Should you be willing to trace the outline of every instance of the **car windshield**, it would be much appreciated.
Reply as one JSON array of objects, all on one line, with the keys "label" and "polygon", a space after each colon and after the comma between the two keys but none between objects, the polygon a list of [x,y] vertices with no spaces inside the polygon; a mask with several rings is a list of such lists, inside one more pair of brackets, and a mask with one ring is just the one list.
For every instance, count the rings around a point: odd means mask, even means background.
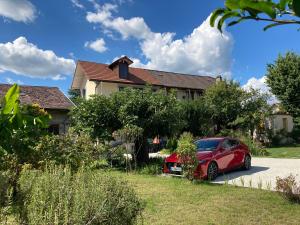
[{"label": "car windshield", "polygon": [[197,147],[197,151],[211,151],[215,150],[220,142],[220,140],[198,140],[200,141],[196,141],[195,143]]}]

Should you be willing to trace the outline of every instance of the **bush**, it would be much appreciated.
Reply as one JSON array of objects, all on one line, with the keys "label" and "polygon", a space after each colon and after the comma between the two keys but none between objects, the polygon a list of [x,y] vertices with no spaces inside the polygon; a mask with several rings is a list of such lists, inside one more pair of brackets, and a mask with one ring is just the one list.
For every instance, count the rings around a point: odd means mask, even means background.
[{"label": "bush", "polygon": [[196,157],[196,146],[194,143],[193,135],[190,133],[184,132],[180,137],[178,142],[178,146],[176,150],[176,152],[178,155],[180,159],[180,161],[182,165],[183,173],[189,180],[193,180],[194,178],[194,172],[196,168],[198,165],[198,161]]},{"label": "bush", "polygon": [[265,147],[258,141],[254,140],[247,134],[240,131],[228,130],[225,129],[220,132],[219,136],[226,136],[233,137],[238,139],[248,146],[250,151],[252,155],[257,156],[265,156],[269,155],[269,153]]},{"label": "bush", "polygon": [[88,224],[94,225],[103,224],[125,224],[135,224],[138,217],[141,213],[142,209],[142,204],[132,188],[124,181],[116,178],[110,175],[104,174],[100,171],[88,171],[80,170],[72,176],[70,168],[57,167],[47,169],[43,172],[26,171],[21,174],[20,183],[20,188],[25,197],[21,216],[24,222],[32,225],[49,224],[65,225]]},{"label": "bush", "polygon": [[300,185],[298,184],[297,184],[295,176],[292,174],[285,178],[281,178],[277,177],[276,180],[276,190],[281,192],[283,196],[291,202],[300,203]]},{"label": "bush", "polygon": [[72,133],[70,133],[64,136],[54,136],[56,135],[42,137],[39,142],[34,148],[35,152],[38,156],[39,160],[39,165],[43,167],[50,162],[52,162],[57,165],[70,165],[72,169],[77,169],[83,165],[89,165],[95,161],[99,161],[101,158],[101,153],[104,147],[103,145],[96,145],[91,139],[88,135],[82,134],[78,136]]},{"label": "bush", "polygon": [[149,162],[145,165],[143,165],[138,168],[137,172],[141,174],[152,175],[158,175],[162,173],[162,167],[164,160],[161,158],[150,158]]},{"label": "bush", "polygon": [[175,138],[172,138],[168,139],[168,140],[166,144],[166,148],[172,150],[170,151],[175,151],[177,147],[177,140]]}]

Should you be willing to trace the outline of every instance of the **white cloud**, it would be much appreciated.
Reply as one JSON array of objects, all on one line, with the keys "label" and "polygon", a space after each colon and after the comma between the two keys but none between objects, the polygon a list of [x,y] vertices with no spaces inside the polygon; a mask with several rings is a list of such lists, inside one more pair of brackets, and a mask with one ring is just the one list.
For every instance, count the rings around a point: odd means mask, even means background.
[{"label": "white cloud", "polygon": [[30,77],[43,78],[48,78],[57,79],[58,77],[62,78],[62,75],[69,75],[73,74],[75,68],[75,64],[74,60],[70,59],[66,59],[62,57],[58,57],[53,51],[49,50],[45,50],[39,49],[35,44],[29,43],[25,37],[20,37],[12,42],[0,43],[0,70],[13,72],[13,73]]},{"label": "white cloud", "polygon": [[101,39],[97,39],[96,41],[91,42],[87,42],[85,43],[85,47],[87,47],[97,52],[102,53],[106,51],[107,49],[106,45],[105,47],[105,43],[104,39],[100,38]]},{"label": "white cloud", "polygon": [[71,1],[73,5],[73,6],[77,7],[81,9],[84,9],[85,8],[84,5],[79,2],[79,0],[71,0]]},{"label": "white cloud", "polygon": [[6,77],[5,81],[9,84],[15,84],[16,83],[20,85],[24,84],[22,81],[18,80],[13,80],[12,78]]},{"label": "white cloud", "polygon": [[270,88],[267,85],[266,80],[266,76],[262,76],[264,77],[258,78],[253,77],[248,80],[246,84],[242,86],[244,90],[248,90],[253,89],[260,91],[261,93],[268,94],[270,96],[269,101],[270,105],[271,104],[278,102],[278,101],[274,95],[270,92]]},{"label": "white cloud", "polygon": [[192,33],[181,39],[175,39],[175,33],[168,32],[162,33],[156,33],[151,30],[142,17],[135,17],[128,19],[121,17],[114,17],[112,13],[117,12],[117,5],[105,4],[96,8],[96,12],[88,12],[86,18],[88,22],[93,23],[100,24],[104,30],[110,30],[119,33],[123,39],[134,38],[138,40],[143,54],[148,61],[144,64],[135,59],[134,65],[147,68],[193,74],[208,75],[221,75],[228,78],[231,74],[231,68],[232,60],[231,55],[233,44],[233,39],[230,33],[225,31],[222,36],[216,28],[210,27],[208,18],[198,27],[194,29]]},{"label": "white cloud", "polygon": [[36,11],[35,7],[30,1],[26,0],[1,0],[0,3],[0,16],[2,16],[13,20],[19,22],[25,22],[25,23],[29,22],[33,22],[36,17]]}]

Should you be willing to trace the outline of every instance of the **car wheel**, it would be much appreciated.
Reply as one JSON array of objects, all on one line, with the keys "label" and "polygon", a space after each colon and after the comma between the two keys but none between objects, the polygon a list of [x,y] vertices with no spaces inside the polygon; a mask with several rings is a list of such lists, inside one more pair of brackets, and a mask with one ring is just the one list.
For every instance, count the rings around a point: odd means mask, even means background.
[{"label": "car wheel", "polygon": [[251,168],[251,157],[248,155],[246,155],[244,161],[244,169],[246,170],[250,170]]},{"label": "car wheel", "polygon": [[218,175],[218,167],[216,163],[214,162],[213,162],[209,164],[207,173],[208,179],[208,180],[213,181],[211,180],[215,180]]}]

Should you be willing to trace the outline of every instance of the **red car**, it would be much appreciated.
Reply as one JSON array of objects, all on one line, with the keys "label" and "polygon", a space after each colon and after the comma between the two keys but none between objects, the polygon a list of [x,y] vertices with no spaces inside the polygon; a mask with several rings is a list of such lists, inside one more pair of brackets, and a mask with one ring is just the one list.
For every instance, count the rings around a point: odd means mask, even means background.
[{"label": "red car", "polygon": [[[197,147],[196,155],[199,162],[198,166],[194,173],[195,178],[199,178],[204,179],[213,180],[217,177],[219,173],[228,171],[239,168],[243,168],[247,170],[251,169],[251,155],[248,147],[244,143],[234,138],[221,137],[223,138],[206,138],[198,140],[195,143]],[[182,169],[180,164],[180,160],[175,152],[165,159],[163,167],[163,171],[164,173],[181,175]]]}]

